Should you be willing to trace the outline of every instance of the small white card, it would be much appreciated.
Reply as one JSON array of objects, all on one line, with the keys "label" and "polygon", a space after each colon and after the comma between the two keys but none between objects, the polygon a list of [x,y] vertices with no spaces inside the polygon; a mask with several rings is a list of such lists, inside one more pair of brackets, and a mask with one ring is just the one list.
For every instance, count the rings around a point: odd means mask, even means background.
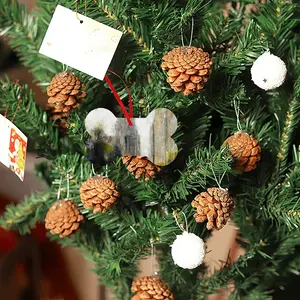
[{"label": "small white card", "polygon": [[98,79],[103,80],[121,38],[122,32],[80,14],[76,18],[76,12],[59,5],[58,5],[53,15],[39,52],[40,53],[78,70]]},{"label": "small white card", "polygon": [[10,168],[23,182],[24,178],[25,166],[26,157],[27,141],[27,137],[10,121],[6,118],[0,114],[0,141],[1,139],[0,148],[0,162],[4,164],[8,168]]}]

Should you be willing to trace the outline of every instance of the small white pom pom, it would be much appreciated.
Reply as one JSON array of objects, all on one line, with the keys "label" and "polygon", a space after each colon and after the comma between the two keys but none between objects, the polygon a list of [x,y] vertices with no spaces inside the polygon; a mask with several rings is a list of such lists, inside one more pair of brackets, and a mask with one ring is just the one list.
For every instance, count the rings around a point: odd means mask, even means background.
[{"label": "small white pom pom", "polygon": [[172,249],[171,253],[175,264],[182,268],[187,269],[193,269],[201,265],[204,259],[205,253],[205,245],[202,239],[196,235],[192,233],[187,233],[189,232],[185,231],[180,235],[178,235],[172,246],[171,245]]},{"label": "small white pom pom", "polygon": [[270,90],[278,87],[282,85],[286,77],[287,69],[285,64],[280,58],[276,56],[271,54],[267,51],[256,59],[252,66],[251,70],[252,80],[256,85],[262,89],[266,90]]}]

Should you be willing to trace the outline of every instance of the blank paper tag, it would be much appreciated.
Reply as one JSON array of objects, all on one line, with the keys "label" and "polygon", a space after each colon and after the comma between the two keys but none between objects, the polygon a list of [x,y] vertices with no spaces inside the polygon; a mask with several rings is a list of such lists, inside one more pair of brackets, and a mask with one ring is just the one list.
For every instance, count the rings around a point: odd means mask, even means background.
[{"label": "blank paper tag", "polygon": [[50,23],[39,52],[49,57],[98,79],[103,80],[121,38],[122,32],[80,14],[76,18],[76,12],[59,5],[58,4]]},{"label": "blank paper tag", "polygon": [[1,139],[0,148],[0,162],[4,164],[8,168],[10,168],[23,182],[24,178],[25,164],[26,157],[27,141],[27,137],[10,121],[4,117],[5,116],[0,115],[0,141]]}]

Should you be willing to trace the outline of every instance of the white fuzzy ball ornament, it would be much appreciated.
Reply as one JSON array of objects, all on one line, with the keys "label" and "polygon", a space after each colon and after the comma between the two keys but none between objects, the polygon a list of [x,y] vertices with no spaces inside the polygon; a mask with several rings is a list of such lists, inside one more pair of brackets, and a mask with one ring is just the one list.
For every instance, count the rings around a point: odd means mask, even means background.
[{"label": "white fuzzy ball ornament", "polygon": [[205,256],[205,245],[202,239],[196,235],[192,233],[187,233],[189,232],[185,231],[180,235],[178,235],[176,239],[171,247],[172,247],[171,253],[175,264],[182,268],[187,269],[193,269],[197,267],[202,264]]},{"label": "white fuzzy ball ornament", "polygon": [[257,58],[253,64],[251,70],[252,80],[256,85],[262,89],[267,90],[274,89],[282,85],[284,81],[286,76],[287,70],[285,63],[278,57],[273,55],[268,51]]}]

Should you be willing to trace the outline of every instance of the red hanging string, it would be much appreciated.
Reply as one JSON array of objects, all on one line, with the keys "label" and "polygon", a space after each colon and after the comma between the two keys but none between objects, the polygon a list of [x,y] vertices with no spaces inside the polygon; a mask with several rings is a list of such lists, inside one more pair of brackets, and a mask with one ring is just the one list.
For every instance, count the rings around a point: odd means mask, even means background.
[{"label": "red hanging string", "polygon": [[127,120],[129,126],[131,126],[133,125],[131,119],[132,117],[133,119],[133,106],[132,99],[129,88],[128,87],[126,83],[119,75],[114,72],[110,70],[108,70],[108,71],[116,76],[121,79],[121,80],[124,84],[128,94],[129,104],[129,114],[125,107],[121,99],[107,75],[105,75],[105,79],[108,85],[113,93],[115,98],[120,106],[124,115]]}]

